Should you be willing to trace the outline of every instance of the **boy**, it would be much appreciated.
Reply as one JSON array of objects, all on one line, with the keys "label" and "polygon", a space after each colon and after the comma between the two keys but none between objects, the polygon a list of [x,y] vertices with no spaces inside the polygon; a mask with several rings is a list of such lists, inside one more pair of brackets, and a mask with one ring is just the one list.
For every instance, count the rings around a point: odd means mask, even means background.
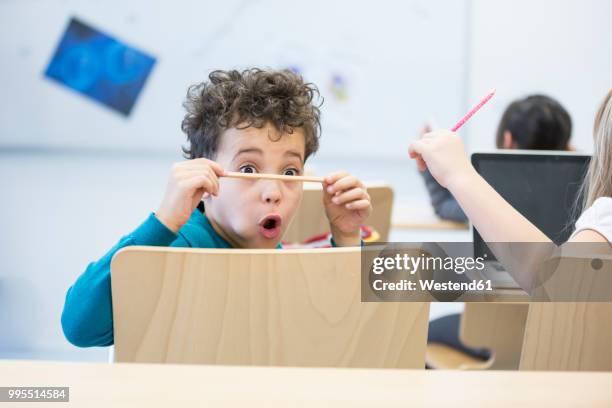
[{"label": "boy", "polygon": [[[110,263],[113,256],[120,248],[131,245],[213,248],[280,248],[280,241],[300,202],[302,194],[302,183],[259,179],[232,179],[223,177],[226,171],[302,175],[306,159],[317,150],[320,130],[320,111],[313,103],[316,87],[304,83],[301,77],[289,71],[267,71],[252,69],[243,71],[214,71],[209,76],[209,81],[190,87],[184,107],[188,110],[181,127],[188,137],[189,147],[183,149],[188,160],[174,165],[160,207],[135,230],[125,237],[97,262],[92,262],[68,291],[62,315],[62,328],[67,339],[78,347],[113,345],[113,326],[110,277]],[[370,198],[361,182],[344,171],[327,175],[324,184],[324,203],[332,234],[332,246],[360,245],[360,227],[371,212]]]}]

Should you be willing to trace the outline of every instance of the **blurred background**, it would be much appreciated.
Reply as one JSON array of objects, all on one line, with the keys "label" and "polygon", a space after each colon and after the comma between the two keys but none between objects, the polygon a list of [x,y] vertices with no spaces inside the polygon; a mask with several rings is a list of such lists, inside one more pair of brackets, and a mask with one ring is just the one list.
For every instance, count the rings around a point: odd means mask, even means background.
[{"label": "blurred background", "polygon": [[[596,107],[611,85],[612,2],[606,0],[560,1],[497,0],[313,1],[290,4],[279,0],[242,1],[80,0],[0,0],[0,91],[0,358],[106,360],[107,349],[76,349],[64,339],[59,321],[66,291],[83,270],[147,217],[159,205],[172,163],[181,160],[183,103],[188,85],[204,81],[211,70],[252,67],[292,69],[319,87],[323,99],[323,132],[320,152],[307,163],[311,172],[322,175],[343,168],[368,181],[384,181],[395,188],[394,220],[435,220],[423,182],[407,155],[407,146],[425,123],[449,128],[493,87],[498,93],[460,132],[470,152],[493,149],[496,128],[503,110],[514,99],[536,92],[552,96],[568,109],[574,123],[572,143],[579,151],[591,153],[591,128]],[[471,241],[470,230],[395,228],[390,235],[394,241]],[[461,304],[432,305],[432,316],[461,308]]]}]

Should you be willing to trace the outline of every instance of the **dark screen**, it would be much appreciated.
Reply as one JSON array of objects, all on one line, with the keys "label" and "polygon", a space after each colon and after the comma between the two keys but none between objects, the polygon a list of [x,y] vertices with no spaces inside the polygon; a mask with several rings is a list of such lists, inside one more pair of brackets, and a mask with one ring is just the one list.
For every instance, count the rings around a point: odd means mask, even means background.
[{"label": "dark screen", "polygon": [[[558,245],[567,241],[572,232],[575,220],[574,207],[587,169],[590,156],[578,155],[552,155],[504,153],[477,153],[472,156],[472,162],[478,173],[510,204]],[[476,257],[487,253],[488,259],[494,259],[478,233],[474,228],[474,248]]]}]

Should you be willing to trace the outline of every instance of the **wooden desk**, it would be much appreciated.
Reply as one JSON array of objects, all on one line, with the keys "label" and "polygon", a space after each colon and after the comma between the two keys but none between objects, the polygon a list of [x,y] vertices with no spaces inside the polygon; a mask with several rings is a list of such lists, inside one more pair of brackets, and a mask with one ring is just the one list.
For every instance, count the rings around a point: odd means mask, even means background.
[{"label": "wooden desk", "polygon": [[[475,372],[378,369],[339,369],[177,365],[45,362],[0,360],[0,386],[70,386],[70,407],[109,407],[228,406],[244,407],[249,406],[282,407],[290,405],[309,406],[406,406],[533,407],[608,407],[612,405],[612,373],[540,372]],[[27,407],[28,403],[19,403],[19,407]]]},{"label": "wooden desk", "polygon": [[422,206],[414,205],[412,206],[399,203],[394,206],[391,223],[392,228],[399,229],[434,230],[468,230],[470,224],[443,220],[436,216],[431,206]]},{"label": "wooden desk", "polygon": [[465,223],[460,223],[446,220],[442,220],[416,221],[404,220],[400,219],[396,219],[392,221],[392,228],[401,229],[433,230],[469,230],[469,224]]}]

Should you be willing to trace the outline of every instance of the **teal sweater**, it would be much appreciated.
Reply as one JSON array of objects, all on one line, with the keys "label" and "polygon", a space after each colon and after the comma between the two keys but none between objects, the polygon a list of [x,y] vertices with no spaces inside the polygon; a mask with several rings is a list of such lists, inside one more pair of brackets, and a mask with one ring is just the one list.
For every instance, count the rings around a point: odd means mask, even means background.
[{"label": "teal sweater", "polygon": [[135,230],[130,234],[124,237],[107,253],[99,260],[89,264],[84,272],[68,290],[61,319],[62,328],[65,336],[73,344],[80,347],[103,346],[109,346],[113,344],[113,322],[110,271],[111,260],[114,254],[123,247],[135,245],[208,248],[231,248],[230,244],[215,231],[209,221],[200,209],[195,209],[187,223],[180,230],[177,234],[167,228],[152,214]]}]

